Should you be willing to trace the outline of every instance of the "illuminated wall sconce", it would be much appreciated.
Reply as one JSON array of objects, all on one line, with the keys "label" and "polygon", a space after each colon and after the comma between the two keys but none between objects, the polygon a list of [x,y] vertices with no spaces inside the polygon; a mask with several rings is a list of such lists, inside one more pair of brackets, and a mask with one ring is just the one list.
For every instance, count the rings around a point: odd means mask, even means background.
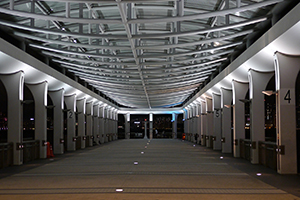
[{"label": "illuminated wall sconce", "polygon": [[73,137],[73,142],[76,142],[77,138],[75,137]]},{"label": "illuminated wall sconce", "polygon": [[64,143],[64,139],[60,139],[60,142],[61,144]]},{"label": "illuminated wall sconce", "polygon": [[277,91],[267,90],[266,91],[262,91],[262,93],[268,96],[270,96],[274,94],[277,94]]},{"label": "illuminated wall sconce", "polygon": [[233,107],[233,105],[224,105],[224,107],[229,108]]},{"label": "illuminated wall sconce", "polygon": [[85,140],[86,140],[86,136],[83,136],[82,139]]}]

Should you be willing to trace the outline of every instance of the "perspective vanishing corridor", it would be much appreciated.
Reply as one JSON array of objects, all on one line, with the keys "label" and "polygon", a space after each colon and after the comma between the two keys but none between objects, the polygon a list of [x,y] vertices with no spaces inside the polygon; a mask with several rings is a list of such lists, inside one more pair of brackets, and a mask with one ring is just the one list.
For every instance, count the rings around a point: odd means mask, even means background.
[{"label": "perspective vanishing corridor", "polygon": [[[284,179],[276,181],[270,184],[283,184],[273,186],[264,182],[264,177],[268,177],[269,181],[277,175],[274,171],[261,166],[253,165],[241,159],[235,159],[228,155],[205,148],[186,141],[171,139],[137,139],[133,140],[120,140],[81,151],[65,154],[43,162],[35,162],[16,167],[6,168],[0,180],[0,200],[29,199],[119,199],[168,199],[172,200],[181,199],[268,199],[276,200],[280,199],[289,200],[300,199],[290,194],[289,190],[296,190],[297,184],[291,185],[293,181],[289,180],[289,188],[284,188]],[[261,170],[262,176],[256,176],[257,170]],[[296,195],[300,197],[300,192]]]}]

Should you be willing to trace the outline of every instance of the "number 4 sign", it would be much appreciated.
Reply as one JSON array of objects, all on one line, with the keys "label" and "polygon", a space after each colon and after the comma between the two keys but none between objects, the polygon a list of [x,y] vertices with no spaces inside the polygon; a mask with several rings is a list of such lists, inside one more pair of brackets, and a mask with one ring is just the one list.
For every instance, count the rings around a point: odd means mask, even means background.
[{"label": "number 4 sign", "polygon": [[295,105],[295,89],[291,89],[283,88],[280,90],[280,99],[281,105]]}]

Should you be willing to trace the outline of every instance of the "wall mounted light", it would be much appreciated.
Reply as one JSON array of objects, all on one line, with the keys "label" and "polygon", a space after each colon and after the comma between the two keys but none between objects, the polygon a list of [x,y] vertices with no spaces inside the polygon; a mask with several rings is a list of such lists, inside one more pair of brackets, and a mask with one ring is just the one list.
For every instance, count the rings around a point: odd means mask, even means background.
[{"label": "wall mounted light", "polygon": [[274,94],[278,94],[277,93],[276,91],[269,90],[265,90],[267,91],[262,91],[262,93],[268,96],[270,96]]}]

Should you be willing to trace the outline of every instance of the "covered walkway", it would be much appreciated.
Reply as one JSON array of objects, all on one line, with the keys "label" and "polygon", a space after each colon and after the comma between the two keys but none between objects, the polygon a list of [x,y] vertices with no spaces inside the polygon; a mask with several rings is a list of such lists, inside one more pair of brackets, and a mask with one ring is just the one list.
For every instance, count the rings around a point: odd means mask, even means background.
[{"label": "covered walkway", "polygon": [[[289,200],[300,199],[300,176],[290,175],[279,175],[274,171],[260,165],[253,165],[242,159],[233,158],[231,155],[222,153],[193,143],[176,139],[138,139],[134,140],[120,140],[57,156],[53,159],[49,159],[33,161],[23,165],[0,169],[0,200],[27,199],[114,199],[201,199],[270,199],[275,200],[280,199]],[[261,176],[256,175],[261,172]]]}]

